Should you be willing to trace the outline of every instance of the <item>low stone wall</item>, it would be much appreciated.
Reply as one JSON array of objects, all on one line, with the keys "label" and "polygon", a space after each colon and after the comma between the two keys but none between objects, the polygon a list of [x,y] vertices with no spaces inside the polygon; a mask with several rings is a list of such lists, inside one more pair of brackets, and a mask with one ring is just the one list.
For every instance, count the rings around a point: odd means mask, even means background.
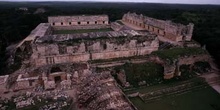
[{"label": "low stone wall", "polygon": [[23,81],[19,81],[15,82],[17,83],[15,89],[15,90],[19,90],[26,89],[33,88],[37,85],[37,81],[35,81],[31,82],[33,84],[30,85],[30,82],[29,80],[25,80]]}]

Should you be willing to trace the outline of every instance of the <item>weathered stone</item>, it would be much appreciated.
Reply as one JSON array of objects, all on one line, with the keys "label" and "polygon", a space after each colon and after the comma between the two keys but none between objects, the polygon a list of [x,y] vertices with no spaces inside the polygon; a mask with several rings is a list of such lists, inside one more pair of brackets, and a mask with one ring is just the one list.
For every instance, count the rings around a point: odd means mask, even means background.
[{"label": "weathered stone", "polygon": [[186,26],[181,24],[177,24],[170,21],[168,21],[160,20],[156,19],[141,15],[137,15],[136,13],[128,13],[123,16],[122,21],[139,27],[143,29],[143,30],[147,30],[151,32],[160,36],[164,36],[164,37],[173,41],[191,41],[193,30],[194,24],[190,23],[187,25]]},{"label": "weathered stone", "polygon": [[80,16],[60,16],[48,17],[48,21],[55,30],[59,30],[63,29],[67,30],[78,29],[96,29],[105,28],[109,28],[109,19],[107,15],[95,15],[91,16],[84,15]]},{"label": "weathered stone", "polygon": [[79,89],[79,93],[78,97],[79,107],[84,107],[90,110],[107,109],[122,110],[132,110],[136,109],[132,106],[132,104],[128,102],[128,101],[124,96],[124,95],[120,89],[117,86],[115,81],[111,75],[107,73],[98,74],[92,73],[94,74],[89,75],[83,80],[81,81],[83,82]]}]

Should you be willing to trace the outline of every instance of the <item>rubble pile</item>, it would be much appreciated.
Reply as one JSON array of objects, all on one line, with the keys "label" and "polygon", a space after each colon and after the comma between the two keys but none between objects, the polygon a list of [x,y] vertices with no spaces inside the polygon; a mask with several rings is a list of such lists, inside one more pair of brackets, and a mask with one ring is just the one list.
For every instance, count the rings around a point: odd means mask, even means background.
[{"label": "rubble pile", "polygon": [[36,108],[40,110],[57,110],[69,108],[71,103],[72,103],[72,97],[71,97],[64,92],[62,91],[46,91],[48,92],[36,93],[27,92],[24,94],[11,96],[13,97],[10,99],[0,99],[0,108],[1,110],[22,109],[29,109]]},{"label": "rubble pile", "polygon": [[116,110],[134,110],[134,108],[128,101],[120,89],[117,87],[116,82],[113,78],[109,73],[103,73],[99,74],[92,74],[90,75],[81,82],[83,82],[82,84],[79,88],[78,95],[78,99],[79,107],[87,108],[89,110],[108,109],[107,110],[113,109]]}]

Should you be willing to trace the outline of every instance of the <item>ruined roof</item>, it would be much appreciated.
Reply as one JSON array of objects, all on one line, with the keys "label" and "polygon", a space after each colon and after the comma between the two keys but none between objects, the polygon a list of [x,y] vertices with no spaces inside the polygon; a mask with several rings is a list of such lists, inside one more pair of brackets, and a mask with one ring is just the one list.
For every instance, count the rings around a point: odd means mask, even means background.
[{"label": "ruined roof", "polygon": [[135,36],[142,36],[146,35],[151,36],[156,36],[149,33],[150,32],[145,32],[130,30],[125,30],[123,31],[117,31],[101,32],[96,32],[84,33],[70,34],[66,34],[52,35],[48,35],[44,37],[40,38],[39,37],[36,41],[36,43],[41,43],[49,41],[54,41],[59,42],[71,40],[76,39],[86,39],[90,38],[88,39],[104,38],[115,38],[124,36],[125,37],[132,36],[130,37]]},{"label": "ruined roof", "polygon": [[88,22],[86,21],[108,21],[109,19],[107,15],[82,15],[80,16],[54,16],[48,17],[48,21],[49,23],[58,22],[73,22],[84,21]]}]

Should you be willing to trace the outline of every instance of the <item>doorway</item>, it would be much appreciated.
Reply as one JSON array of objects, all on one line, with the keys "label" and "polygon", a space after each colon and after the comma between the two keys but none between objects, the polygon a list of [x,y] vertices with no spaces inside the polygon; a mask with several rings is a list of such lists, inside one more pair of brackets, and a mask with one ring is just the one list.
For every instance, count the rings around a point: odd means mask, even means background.
[{"label": "doorway", "polygon": [[60,83],[61,81],[61,76],[56,76],[55,78],[54,76],[55,83]]}]

